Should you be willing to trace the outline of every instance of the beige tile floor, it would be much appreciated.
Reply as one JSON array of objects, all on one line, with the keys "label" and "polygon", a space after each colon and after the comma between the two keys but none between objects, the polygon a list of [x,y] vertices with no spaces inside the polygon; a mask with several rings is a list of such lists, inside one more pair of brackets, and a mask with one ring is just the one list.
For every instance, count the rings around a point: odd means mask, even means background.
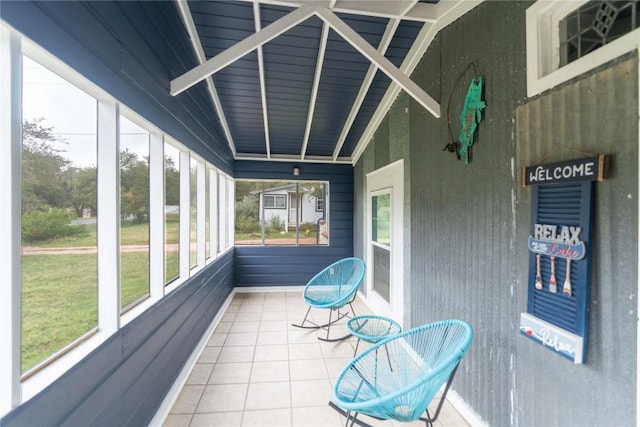
[{"label": "beige tile floor", "polygon": [[[164,423],[164,427],[237,426],[344,426],[344,418],[327,405],[332,396],[333,382],[341,370],[353,357],[356,340],[352,338],[337,342],[324,342],[317,339],[318,335],[324,336],[326,332],[296,328],[290,324],[301,322],[307,309],[299,291],[282,292],[240,293],[236,294],[191,372],[179,396]],[[436,425],[442,427],[468,427],[468,423],[446,401]],[[353,306],[358,315],[371,313],[364,304],[357,299]],[[337,328],[331,330],[331,337],[345,335],[344,322],[339,322]],[[383,422],[364,417],[365,421],[377,426],[395,426],[401,423]],[[327,319],[328,311],[312,309],[311,315],[320,320]],[[421,421],[404,426],[425,426]],[[358,352],[367,347],[361,343]]]}]

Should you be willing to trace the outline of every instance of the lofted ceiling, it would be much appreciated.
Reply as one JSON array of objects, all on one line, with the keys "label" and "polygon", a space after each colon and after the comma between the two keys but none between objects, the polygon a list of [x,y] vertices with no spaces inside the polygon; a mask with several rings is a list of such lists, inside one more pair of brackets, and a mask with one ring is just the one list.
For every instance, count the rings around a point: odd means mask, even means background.
[{"label": "lofted ceiling", "polygon": [[328,0],[323,1],[285,0],[251,0],[207,1],[177,0],[178,7],[200,65],[171,81],[171,94],[175,96],[198,84],[206,84],[222,130],[236,159],[340,163],[355,163],[400,90],[404,90],[435,117],[440,117],[440,104],[408,77],[439,30],[475,6],[480,1],[458,0]]}]

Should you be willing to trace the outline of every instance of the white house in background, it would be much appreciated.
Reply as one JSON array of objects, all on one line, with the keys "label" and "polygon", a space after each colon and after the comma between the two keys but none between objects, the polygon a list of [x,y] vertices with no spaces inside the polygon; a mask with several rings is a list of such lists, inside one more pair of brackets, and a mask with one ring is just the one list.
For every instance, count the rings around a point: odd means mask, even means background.
[{"label": "white house in background", "polygon": [[320,219],[324,217],[324,199],[316,197],[312,194],[305,192],[301,185],[296,192],[296,183],[292,183],[269,188],[265,188],[264,191],[257,190],[252,193],[259,196],[259,204],[260,220],[269,225],[272,218],[279,216],[283,224],[286,232],[290,228],[295,228],[296,222],[300,224],[305,223],[311,223],[316,224]]}]

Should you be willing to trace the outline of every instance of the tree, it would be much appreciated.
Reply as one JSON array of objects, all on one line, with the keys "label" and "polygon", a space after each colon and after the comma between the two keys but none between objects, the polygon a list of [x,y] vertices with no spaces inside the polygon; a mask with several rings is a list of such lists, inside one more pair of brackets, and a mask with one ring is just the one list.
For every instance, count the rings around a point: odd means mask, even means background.
[{"label": "tree", "polygon": [[173,159],[169,156],[165,156],[165,204],[169,206],[178,206],[180,202],[180,173],[176,167]]},{"label": "tree", "polygon": [[69,178],[71,185],[71,193],[69,199],[75,211],[77,217],[82,217],[85,209],[89,209],[92,215],[97,212],[97,168],[94,166],[83,168],[74,168],[70,169],[72,172]]},{"label": "tree", "polygon": [[148,221],[149,199],[149,171],[147,158],[140,159],[137,154],[127,149],[120,153],[121,170],[120,175],[121,197],[121,214],[125,218],[131,218],[135,222],[144,222]]},{"label": "tree", "polygon": [[43,211],[52,208],[66,208],[66,198],[69,191],[68,171],[72,163],[61,154],[65,151],[54,146],[58,144],[67,144],[64,140],[54,135],[52,127],[46,127],[42,126],[43,117],[32,121],[24,121],[22,132],[22,213],[39,210]]}]

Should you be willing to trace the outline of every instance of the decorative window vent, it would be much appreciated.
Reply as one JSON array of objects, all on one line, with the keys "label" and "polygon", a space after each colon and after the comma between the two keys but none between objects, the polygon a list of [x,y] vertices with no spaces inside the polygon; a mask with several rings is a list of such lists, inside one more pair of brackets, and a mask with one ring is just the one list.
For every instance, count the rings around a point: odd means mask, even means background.
[{"label": "decorative window vent", "polygon": [[592,0],[556,1],[538,0],[528,8],[526,13],[527,75],[527,96],[534,96],[588,72],[593,69],[638,48],[640,44],[640,5],[638,0],[633,1]]},{"label": "decorative window vent", "polygon": [[598,1],[592,0],[568,15],[560,21],[560,66],[564,66],[578,59],[636,29],[640,24],[640,9],[637,1]]}]

